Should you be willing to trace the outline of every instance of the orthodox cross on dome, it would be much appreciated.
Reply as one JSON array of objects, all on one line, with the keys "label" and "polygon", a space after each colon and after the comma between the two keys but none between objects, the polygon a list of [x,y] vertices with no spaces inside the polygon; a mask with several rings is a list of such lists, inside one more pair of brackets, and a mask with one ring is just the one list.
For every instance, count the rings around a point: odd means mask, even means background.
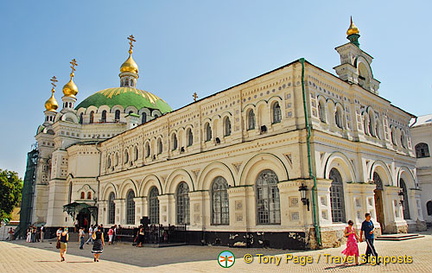
[{"label": "orthodox cross on dome", "polygon": [[72,59],[70,63],[71,64],[70,69],[71,67],[72,71],[70,75],[71,79],[72,78],[75,76],[74,73],[76,71],[75,67],[78,66],[77,61],[76,63],[76,59]]},{"label": "orthodox cross on dome", "polygon": [[56,77],[57,76],[54,76],[50,79],[51,83],[52,87],[53,85],[52,89],[54,92],[54,90],[57,85],[56,84],[58,81]]},{"label": "orthodox cross on dome", "polygon": [[133,46],[133,42],[137,42],[136,41],[133,35],[130,35],[127,39],[129,40],[129,46],[130,44],[129,52],[130,54],[134,51],[132,50],[134,45]]},{"label": "orthodox cross on dome", "polygon": [[192,96],[194,100],[194,102],[196,102],[198,97],[197,93],[195,91]]}]

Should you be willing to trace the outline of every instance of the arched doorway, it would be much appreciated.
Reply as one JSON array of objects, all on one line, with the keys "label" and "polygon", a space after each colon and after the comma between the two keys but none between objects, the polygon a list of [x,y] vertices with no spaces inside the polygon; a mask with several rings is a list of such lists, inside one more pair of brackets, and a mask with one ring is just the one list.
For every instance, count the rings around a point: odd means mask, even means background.
[{"label": "arched doorway", "polygon": [[86,231],[89,227],[91,222],[91,214],[89,209],[87,208],[82,208],[77,215],[78,225],[80,226],[77,228],[84,227]]},{"label": "arched doorway", "polygon": [[374,171],[373,176],[373,180],[376,186],[374,193],[375,206],[376,216],[377,221],[380,223],[383,234],[385,230],[385,219],[384,215],[383,198],[383,183],[378,173]]}]

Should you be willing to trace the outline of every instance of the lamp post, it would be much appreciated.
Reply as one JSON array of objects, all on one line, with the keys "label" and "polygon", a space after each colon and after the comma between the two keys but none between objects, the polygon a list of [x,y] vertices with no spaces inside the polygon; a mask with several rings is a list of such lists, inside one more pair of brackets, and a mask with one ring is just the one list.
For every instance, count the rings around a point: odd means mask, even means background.
[{"label": "lamp post", "polygon": [[307,205],[307,210],[309,211],[310,209],[309,204],[309,200],[306,196],[308,190],[307,186],[302,183],[302,184],[299,188],[299,190],[301,194],[301,200],[303,204],[303,205]]}]

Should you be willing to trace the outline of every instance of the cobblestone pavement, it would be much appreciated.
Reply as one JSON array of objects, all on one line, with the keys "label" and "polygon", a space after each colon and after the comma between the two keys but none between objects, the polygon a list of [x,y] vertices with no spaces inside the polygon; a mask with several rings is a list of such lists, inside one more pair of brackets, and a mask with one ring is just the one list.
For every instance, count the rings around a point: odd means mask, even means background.
[{"label": "cobblestone pavement", "polygon": [[[85,245],[85,250],[79,250],[77,242],[70,242],[65,262],[60,262],[60,258],[53,242],[35,243],[30,244],[23,241],[5,242],[0,242],[0,272],[109,272],[226,272],[336,272],[432,272],[432,230],[427,231],[424,238],[402,241],[376,241],[375,246],[380,256],[400,256],[402,263],[392,263],[391,259],[388,264],[374,265],[345,266],[338,260],[344,247],[310,251],[292,251],[269,249],[250,249],[230,248],[215,246],[183,246],[160,248],[136,248],[128,244],[121,243],[114,245],[106,246],[99,263],[94,263],[90,249],[90,245]],[[236,257],[235,264],[229,268],[223,268],[218,265],[217,258],[219,253],[225,250],[231,250]],[[253,261],[249,264],[242,258],[246,254],[252,254]],[[360,252],[364,254],[366,243],[359,243]],[[313,262],[302,266],[301,262]],[[292,259],[287,262],[287,253]],[[407,256],[413,257],[411,264]],[[300,256],[307,256],[309,260]],[[393,258],[393,262],[397,262],[397,259]]]}]

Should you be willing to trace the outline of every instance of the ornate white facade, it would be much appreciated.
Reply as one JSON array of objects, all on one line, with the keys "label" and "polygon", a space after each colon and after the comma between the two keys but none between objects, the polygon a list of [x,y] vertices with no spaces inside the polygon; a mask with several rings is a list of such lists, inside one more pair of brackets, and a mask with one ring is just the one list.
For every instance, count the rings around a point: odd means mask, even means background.
[{"label": "ornate white facade", "polygon": [[[72,225],[73,219],[63,211],[63,206],[75,202],[98,207],[97,219],[91,219],[105,225],[119,224],[125,227],[137,227],[143,215],[149,217],[152,223],[167,225],[185,225],[191,243],[227,243],[234,238],[247,234],[266,240],[255,240],[254,246],[266,244],[272,247],[301,248],[332,247],[340,244],[343,228],[350,218],[359,226],[366,211],[370,212],[382,231],[388,233],[408,232],[425,228],[416,176],[415,160],[408,122],[414,117],[378,95],[379,82],[373,77],[371,66],[372,57],[358,48],[358,31],[349,35],[350,42],[337,48],[342,63],[336,67],[337,77],[302,59],[298,60],[169,113],[149,107],[125,107],[121,105],[80,106],[56,113],[54,121],[46,121],[36,136],[39,146],[39,155],[33,216],[34,222],[44,222],[51,227]],[[133,78],[135,86],[138,73],[137,67]],[[306,190],[303,200],[300,189]],[[133,92],[134,87],[128,88],[125,92]],[[122,77],[122,88],[127,88]]]},{"label": "ornate white facade", "polygon": [[432,114],[421,116],[415,119],[413,122],[411,130],[412,134],[414,150],[417,158],[417,175],[420,188],[422,192],[421,199],[421,204],[426,222],[430,225],[432,224],[432,159],[430,155],[430,147],[432,147]]}]

